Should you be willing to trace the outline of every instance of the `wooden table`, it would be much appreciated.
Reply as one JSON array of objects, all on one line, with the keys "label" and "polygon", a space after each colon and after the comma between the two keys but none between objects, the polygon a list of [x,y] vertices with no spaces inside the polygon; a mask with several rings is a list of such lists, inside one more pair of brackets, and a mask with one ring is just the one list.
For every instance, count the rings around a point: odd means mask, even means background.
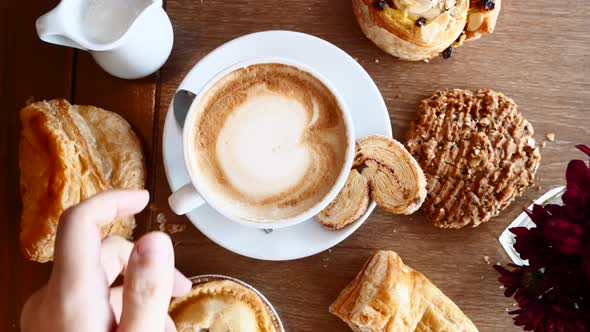
[{"label": "wooden table", "polygon": [[[510,261],[497,241],[499,235],[530,201],[547,189],[563,184],[565,166],[570,159],[583,157],[573,146],[577,143],[590,144],[587,106],[590,102],[590,30],[587,5],[582,1],[505,1],[495,34],[460,48],[451,60],[436,59],[429,64],[400,62],[379,50],[363,36],[352,15],[350,1],[336,0],[246,1],[168,0],[165,6],[175,29],[175,45],[170,59],[158,74],[138,81],[123,81],[109,76],[100,70],[87,53],[41,43],[34,33],[34,19],[58,3],[54,0],[41,1],[1,1],[0,8],[0,99],[2,116],[0,135],[0,210],[3,221],[0,225],[0,331],[18,331],[18,318],[23,304],[29,295],[46,281],[51,266],[23,261],[18,248],[18,230],[20,207],[18,192],[18,111],[29,97],[37,99],[63,97],[77,104],[93,104],[119,113],[131,122],[143,141],[149,169],[148,185],[152,198],[149,208],[140,215],[136,236],[162,226],[175,224],[188,225],[184,231],[173,234],[178,268],[186,274],[219,273],[235,276],[254,285],[274,303],[288,331],[347,331],[347,327],[327,311],[328,305],[354,276],[367,258],[377,249],[396,250],[406,262],[427,276],[458,304],[482,331],[517,331],[505,310],[513,309],[511,300],[503,297],[494,269],[483,260],[486,255],[492,263]],[[537,141],[544,141],[547,133],[556,133],[556,141],[542,149],[543,157],[537,183],[493,221],[476,229],[444,230],[434,228],[419,214],[412,216],[394,216],[377,209],[359,230],[338,246],[309,258],[285,262],[265,262],[239,256],[219,247],[196,230],[186,218],[175,216],[166,204],[170,191],[163,171],[161,138],[164,119],[175,89],[189,69],[204,56],[222,43],[244,34],[271,29],[295,30],[315,35],[335,44],[357,59],[377,83],[387,103],[396,138],[403,138],[419,100],[437,89],[447,87],[471,88],[490,87],[512,96],[535,128]]]}]

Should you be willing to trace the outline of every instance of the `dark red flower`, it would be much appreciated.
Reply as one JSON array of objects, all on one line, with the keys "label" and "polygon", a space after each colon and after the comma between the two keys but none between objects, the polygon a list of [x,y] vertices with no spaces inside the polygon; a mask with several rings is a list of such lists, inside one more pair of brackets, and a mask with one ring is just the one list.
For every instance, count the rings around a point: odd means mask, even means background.
[{"label": "dark red flower", "polygon": [[566,254],[573,254],[582,253],[585,245],[585,241],[588,237],[584,228],[583,225],[578,224],[565,219],[556,218],[552,218],[545,224],[545,235],[547,239],[553,243],[553,245]]},{"label": "dark red flower", "polygon": [[[529,266],[518,266],[510,264],[512,271],[498,265],[494,266],[500,275],[498,279],[505,287],[505,296],[509,297],[513,296],[520,308],[508,314],[515,315],[514,323],[526,330],[538,332],[590,332],[590,168],[586,162],[579,160],[573,160],[568,165],[566,173],[567,186],[562,198],[564,205],[549,204],[544,206],[536,205],[530,210],[525,210],[536,226],[529,229],[522,227],[510,228],[515,237],[514,249],[519,253],[521,258],[528,260]],[[578,144],[579,149],[590,156],[590,148]]]}]

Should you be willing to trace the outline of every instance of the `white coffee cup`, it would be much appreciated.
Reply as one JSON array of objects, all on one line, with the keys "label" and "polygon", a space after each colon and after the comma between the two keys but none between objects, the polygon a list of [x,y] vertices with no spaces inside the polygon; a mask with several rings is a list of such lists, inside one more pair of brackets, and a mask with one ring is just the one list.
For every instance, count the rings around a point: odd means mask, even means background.
[{"label": "white coffee cup", "polygon": [[[337,195],[344,185],[352,166],[355,152],[355,133],[351,115],[347,105],[342,97],[329,81],[316,70],[308,66],[286,58],[271,57],[249,60],[235,64],[223,70],[210,80],[197,94],[191,105],[184,124],[183,133],[183,152],[185,165],[190,177],[191,181],[173,193],[168,200],[170,207],[175,213],[180,215],[185,214],[205,204],[208,205],[227,218],[240,224],[256,228],[271,229],[283,228],[297,224],[314,216],[327,206]],[[230,73],[241,68],[253,65],[266,63],[274,63],[283,64],[295,67],[312,75],[323,83],[335,97],[340,107],[347,134],[347,148],[345,154],[345,160],[335,183],[326,195],[312,207],[299,214],[289,218],[263,222],[248,220],[232,214],[224,203],[223,199],[215,198],[196,172],[193,172],[189,162],[191,154],[190,147],[195,134],[196,125],[194,125],[197,114],[197,106],[205,93],[218,81]]]}]

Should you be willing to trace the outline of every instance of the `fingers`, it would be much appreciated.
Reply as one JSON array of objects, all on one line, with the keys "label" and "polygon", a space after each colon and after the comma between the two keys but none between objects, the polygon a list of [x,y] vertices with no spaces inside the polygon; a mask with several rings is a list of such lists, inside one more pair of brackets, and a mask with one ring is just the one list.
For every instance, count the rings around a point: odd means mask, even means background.
[{"label": "fingers", "polygon": [[192,287],[192,282],[182,274],[182,273],[175,269],[174,272],[174,282],[172,292],[172,296],[175,297],[179,297],[187,295],[190,291]]},{"label": "fingers", "polygon": [[166,317],[166,322],[165,331],[168,332],[177,332],[174,322],[170,316],[168,314]]},{"label": "fingers", "polygon": [[[122,309],[122,305],[123,287],[121,286],[111,288],[110,293],[110,301],[113,312],[116,318],[117,325],[118,323],[119,325],[121,316]],[[166,321],[165,332],[176,332],[175,324],[169,315],[166,315]]]},{"label": "fingers", "polygon": [[109,236],[102,241],[100,258],[103,269],[107,277],[108,284],[111,285],[115,280],[123,271],[127,264],[134,245],[133,242],[127,240],[119,236]]},{"label": "fingers", "polygon": [[[101,248],[101,263],[107,277],[108,285],[112,284],[116,279],[125,269],[134,246],[133,242],[127,240],[119,236],[109,236],[102,241]],[[192,282],[176,269],[174,269],[174,279],[172,293],[173,298],[186,295],[190,290],[192,286]]]},{"label": "fingers", "polygon": [[101,245],[100,226],[104,225],[119,217],[135,214],[143,209],[149,200],[149,193],[144,190],[118,190],[102,192],[65,211],[60,218],[55,242],[54,265],[51,280],[57,279],[67,285],[75,285],[88,278],[100,272],[100,249]]},{"label": "fingers", "polygon": [[172,244],[169,237],[165,234],[160,232],[153,232],[142,237],[136,244],[131,254],[125,273],[123,297],[123,309],[118,331],[122,332],[141,331],[145,332],[154,331],[165,331],[168,306],[172,293],[174,278],[174,260]]},{"label": "fingers", "polygon": [[123,303],[122,305],[123,290],[123,286],[116,286],[118,287],[114,287],[110,288],[110,294],[109,301],[111,305],[112,310],[115,317],[116,323],[119,324],[121,317]]}]

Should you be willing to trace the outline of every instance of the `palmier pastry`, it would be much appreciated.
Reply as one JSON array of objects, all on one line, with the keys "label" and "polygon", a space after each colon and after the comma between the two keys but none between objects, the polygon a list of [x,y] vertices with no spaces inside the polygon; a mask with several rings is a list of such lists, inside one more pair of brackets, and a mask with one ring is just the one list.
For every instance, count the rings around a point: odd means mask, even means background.
[{"label": "palmier pastry", "polygon": [[[22,211],[20,240],[23,253],[29,259],[41,262],[52,261],[55,236],[59,218],[65,209],[101,191],[112,189],[142,189],[145,184],[145,172],[144,159],[139,140],[125,119],[114,113],[91,106],[73,106],[63,99],[32,103],[22,109],[20,115],[22,124],[19,149],[20,189],[23,206]],[[101,229],[102,236],[114,234],[130,238],[135,224],[133,216],[115,220]]]},{"label": "palmier pastry", "polygon": [[394,251],[379,251],[369,259],[353,281],[344,289],[330,307],[330,312],[343,320],[354,332],[410,332],[414,331],[461,332],[468,332],[477,331],[475,325],[463,313],[452,300],[447,297],[423,275],[404,264],[399,256]]},{"label": "palmier pastry", "polygon": [[403,60],[415,61],[431,59],[442,53],[445,58],[450,57],[454,48],[460,46],[464,40],[473,39],[479,37],[483,34],[493,32],[500,9],[501,0],[352,0],[354,13],[364,34],[384,51]]},{"label": "palmier pastry", "polygon": [[355,169],[352,169],[344,186],[334,200],[315,217],[325,227],[336,230],[340,229],[352,223],[362,216],[368,209],[370,199],[370,195],[368,179]]},{"label": "palmier pastry", "polygon": [[169,313],[175,324],[178,332],[199,332],[203,331],[216,332],[280,332],[279,325],[266,304],[255,292],[231,280],[214,280],[194,285],[190,293],[185,297],[173,299],[169,308]]},{"label": "palmier pastry", "polygon": [[355,221],[366,212],[369,204],[369,198],[373,199],[378,206],[391,213],[400,214],[412,214],[420,207],[426,196],[426,179],[423,172],[417,162],[401,143],[389,137],[377,135],[372,135],[358,141],[353,166],[345,185],[333,202],[316,216],[317,220],[325,226],[332,229],[339,229]]},{"label": "palmier pastry", "polygon": [[541,156],[533,138],[534,131],[532,126],[518,110],[514,101],[506,96],[488,89],[482,89],[475,91],[454,89],[437,91],[419,104],[417,118],[412,124],[408,134],[407,146],[426,174],[428,195],[423,206],[426,215],[436,226],[446,228],[458,228],[470,225],[475,227],[497,215],[505,208],[529,186],[533,183],[535,173],[539,166]]}]

